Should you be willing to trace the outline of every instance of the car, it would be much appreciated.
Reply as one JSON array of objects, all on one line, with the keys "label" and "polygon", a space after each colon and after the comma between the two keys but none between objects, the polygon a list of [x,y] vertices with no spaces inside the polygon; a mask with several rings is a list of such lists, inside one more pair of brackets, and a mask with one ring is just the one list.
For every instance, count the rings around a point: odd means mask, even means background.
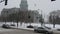
[{"label": "car", "polygon": [[11,28],[8,24],[4,24],[3,23],[2,28],[7,28],[7,29]]},{"label": "car", "polygon": [[53,34],[53,32],[48,30],[47,28],[43,27],[38,27],[34,29],[34,32],[42,33],[47,34]]},{"label": "car", "polygon": [[53,30],[49,27],[45,27],[46,32],[47,30],[46,34],[53,34]]},{"label": "car", "polygon": [[45,28],[50,29],[52,28],[45,26],[44,25]]},{"label": "car", "polygon": [[39,27],[34,29],[35,32],[44,33],[46,31],[43,27]]},{"label": "car", "polygon": [[15,26],[15,24],[11,24],[10,26]]},{"label": "car", "polygon": [[26,27],[28,28],[35,28],[31,25],[30,25],[28,26]]}]

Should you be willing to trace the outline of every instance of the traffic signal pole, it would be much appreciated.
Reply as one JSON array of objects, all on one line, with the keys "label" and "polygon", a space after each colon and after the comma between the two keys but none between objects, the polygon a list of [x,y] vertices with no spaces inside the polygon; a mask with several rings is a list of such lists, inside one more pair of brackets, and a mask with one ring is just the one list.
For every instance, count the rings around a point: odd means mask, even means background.
[{"label": "traffic signal pole", "polygon": [[7,5],[7,1],[9,0],[5,0],[5,5]]},{"label": "traffic signal pole", "polygon": [[54,1],[56,0],[52,0],[50,1]]}]

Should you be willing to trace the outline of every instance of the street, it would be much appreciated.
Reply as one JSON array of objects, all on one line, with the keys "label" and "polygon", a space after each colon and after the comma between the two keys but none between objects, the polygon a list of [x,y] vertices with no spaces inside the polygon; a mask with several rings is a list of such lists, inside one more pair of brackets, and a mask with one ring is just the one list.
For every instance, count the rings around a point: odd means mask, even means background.
[{"label": "street", "polygon": [[[0,28],[0,34],[43,34],[41,33],[37,33],[32,30],[28,30],[20,29],[8,29]],[[60,34],[60,31],[54,31],[54,33],[52,34]]]},{"label": "street", "polygon": [[4,29],[4,31],[0,31],[0,34],[39,34],[41,33],[36,33],[33,31],[24,30],[16,29]]}]

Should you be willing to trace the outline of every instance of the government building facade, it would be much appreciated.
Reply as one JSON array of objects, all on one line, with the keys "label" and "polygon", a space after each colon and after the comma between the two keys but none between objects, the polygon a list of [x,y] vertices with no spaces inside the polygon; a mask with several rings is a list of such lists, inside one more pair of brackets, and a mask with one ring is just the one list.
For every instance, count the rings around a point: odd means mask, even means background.
[{"label": "government building facade", "polygon": [[39,23],[39,19],[40,15],[38,11],[36,10],[28,10],[28,4],[27,0],[21,0],[20,8],[15,8],[17,7],[6,9],[8,8],[4,8],[1,13],[1,16],[6,17],[10,14],[16,13],[20,13],[22,15],[19,15],[21,20],[23,20],[23,22],[29,22],[33,23],[31,22],[35,23]]}]

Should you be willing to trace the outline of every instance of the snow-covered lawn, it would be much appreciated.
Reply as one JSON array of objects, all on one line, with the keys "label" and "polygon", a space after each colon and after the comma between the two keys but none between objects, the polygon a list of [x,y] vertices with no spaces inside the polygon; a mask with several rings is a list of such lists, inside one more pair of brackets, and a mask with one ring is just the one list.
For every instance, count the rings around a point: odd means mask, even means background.
[{"label": "snow-covered lawn", "polygon": [[[18,24],[18,28],[25,28],[30,24],[28,23],[22,23],[22,24],[21,26],[20,21]],[[42,25],[39,23],[31,23],[32,26],[36,26],[40,27]],[[53,28],[53,24],[45,24],[45,26],[52,28]],[[60,29],[60,25],[56,24],[55,29],[58,29],[56,28]],[[7,23],[5,24],[10,24],[8,25],[13,24],[13,22],[6,22]],[[0,22],[0,26],[3,26],[1,25],[5,23],[5,22]],[[14,26],[16,29],[17,25],[17,23],[14,23],[16,26]]]}]

